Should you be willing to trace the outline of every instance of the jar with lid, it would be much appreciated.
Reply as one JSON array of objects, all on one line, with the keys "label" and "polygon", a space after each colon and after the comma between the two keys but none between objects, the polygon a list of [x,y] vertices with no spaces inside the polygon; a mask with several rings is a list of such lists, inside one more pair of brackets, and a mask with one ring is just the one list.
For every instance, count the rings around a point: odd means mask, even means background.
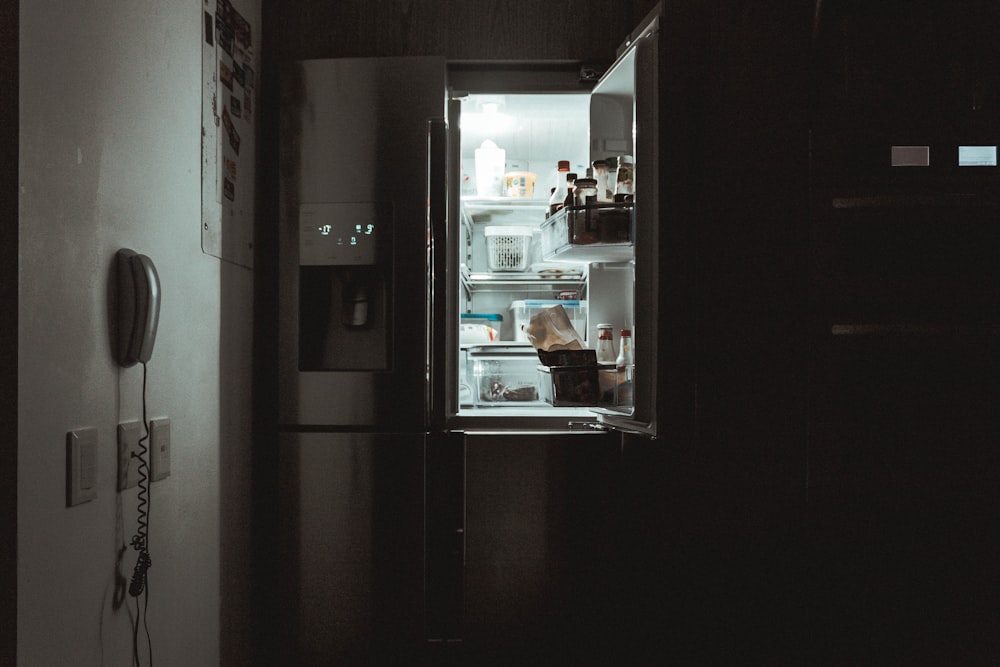
[{"label": "jar with lid", "polygon": [[575,205],[580,206],[596,203],[597,193],[597,179],[590,177],[585,177],[576,179],[574,192],[575,196]]},{"label": "jar with lid", "polygon": [[612,188],[609,187],[609,168],[608,161],[599,159],[592,162],[593,176],[596,181],[597,194],[596,198],[598,202],[604,202],[611,201],[613,193]]},{"label": "jar with lid", "polygon": [[613,328],[612,324],[602,323],[597,325],[598,339],[596,354],[597,364],[615,364],[617,357],[613,336]]},{"label": "jar with lid", "polygon": [[610,156],[605,159],[608,165],[607,188],[606,197],[609,201],[613,200],[617,181],[618,158],[614,156]]},{"label": "jar with lid", "polygon": [[616,182],[615,194],[634,195],[634,165],[632,156],[621,156],[618,162],[618,168]]}]

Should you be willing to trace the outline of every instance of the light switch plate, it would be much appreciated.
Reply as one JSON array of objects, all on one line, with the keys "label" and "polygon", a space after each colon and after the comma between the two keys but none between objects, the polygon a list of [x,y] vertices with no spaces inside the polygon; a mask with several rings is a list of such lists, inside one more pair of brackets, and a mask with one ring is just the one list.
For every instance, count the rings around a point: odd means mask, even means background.
[{"label": "light switch plate", "polygon": [[97,448],[98,438],[97,429],[90,427],[67,432],[67,468],[66,472],[67,492],[67,506],[74,506],[94,499],[97,495]]},{"label": "light switch plate", "polygon": [[170,457],[171,453],[170,430],[170,418],[157,418],[150,421],[150,464],[152,481],[158,481],[170,476]]},{"label": "light switch plate", "polygon": [[117,429],[118,447],[118,467],[117,488],[118,492],[137,486],[140,478],[139,469],[139,457],[140,451],[138,443],[143,431],[142,421],[133,421],[119,424]]}]

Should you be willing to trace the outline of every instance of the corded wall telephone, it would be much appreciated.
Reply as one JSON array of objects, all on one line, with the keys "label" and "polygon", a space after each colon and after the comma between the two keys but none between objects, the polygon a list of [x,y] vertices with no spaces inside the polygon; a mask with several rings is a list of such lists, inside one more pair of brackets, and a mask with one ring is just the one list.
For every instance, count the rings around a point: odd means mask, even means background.
[{"label": "corded wall telephone", "polygon": [[155,266],[149,257],[127,249],[122,249],[117,252],[118,297],[118,362],[121,366],[128,367],[140,362],[144,363],[150,360],[156,336],[160,305],[160,284]]}]

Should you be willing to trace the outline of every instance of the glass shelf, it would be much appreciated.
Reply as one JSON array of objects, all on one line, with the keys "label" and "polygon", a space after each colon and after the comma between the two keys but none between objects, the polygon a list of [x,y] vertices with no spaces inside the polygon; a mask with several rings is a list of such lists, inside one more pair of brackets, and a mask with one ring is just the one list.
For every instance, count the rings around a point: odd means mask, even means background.
[{"label": "glass shelf", "polygon": [[513,289],[528,291],[559,291],[573,289],[579,289],[586,284],[587,278],[586,272],[581,269],[568,269],[562,273],[542,272],[527,272],[523,273],[511,272],[502,273],[476,272],[470,272],[467,267],[462,266],[461,275],[462,282],[468,290],[477,292],[498,291],[509,291]]}]

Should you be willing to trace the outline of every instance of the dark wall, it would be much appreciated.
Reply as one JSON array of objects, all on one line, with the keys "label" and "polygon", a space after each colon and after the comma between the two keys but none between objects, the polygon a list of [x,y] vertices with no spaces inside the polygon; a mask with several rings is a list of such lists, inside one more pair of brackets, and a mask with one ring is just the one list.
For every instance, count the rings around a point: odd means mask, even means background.
[{"label": "dark wall", "polygon": [[314,0],[296,0],[280,3],[279,52],[282,57],[303,58],[365,56],[443,55],[451,59],[491,59],[528,60],[537,59],[612,60],[615,49],[655,4],[654,0],[629,0],[611,3],[601,0],[585,0],[537,3],[518,3],[499,0],[381,0],[363,3],[321,2]]},{"label": "dark wall", "polygon": [[[697,368],[697,444],[687,449],[627,438],[621,463],[623,636],[640,665],[661,662],[665,655],[687,664],[857,664],[961,656],[995,663],[998,653],[987,629],[995,624],[999,588],[988,570],[996,551],[995,456],[983,452],[1000,428],[989,407],[997,398],[995,333],[972,345],[967,339],[937,341],[817,342],[809,316],[811,293],[810,130],[811,44],[816,5],[852,11],[872,4],[847,0],[798,3],[720,0],[668,3],[677,21],[661,28],[670,39],[685,42],[676,64],[691,71],[682,93],[688,96],[690,165],[681,197],[694,239],[694,355]],[[609,62],[622,38],[655,5],[652,1],[548,3],[528,14],[513,2],[448,3],[382,2],[342,6],[314,2],[268,3],[278,32],[264,75],[274,101],[277,65],[284,58],[438,54],[454,59],[564,59]],[[263,248],[278,216],[264,207]],[[967,2],[984,16],[996,23],[990,2]],[[944,637],[936,618],[952,614]],[[934,20],[920,29],[939,36]],[[270,192],[276,191],[276,174],[268,173]],[[955,78],[940,69],[934,81]],[[992,79],[985,99],[996,100]],[[276,156],[276,139],[264,147]],[[947,17],[952,3],[939,3]]]},{"label": "dark wall", "polygon": [[0,168],[0,284],[0,379],[0,535],[0,597],[4,602],[0,607],[0,664],[15,664],[17,597],[17,456],[18,434],[17,371],[18,329],[18,70],[18,3],[4,3],[0,8],[0,79],[3,83],[0,98]]},{"label": "dark wall", "polygon": [[804,397],[806,384],[803,323],[808,157],[808,59],[812,6],[785,2],[673,3],[688,6],[676,18],[686,24],[680,33],[666,21],[660,35],[690,42],[673,65],[691,71],[687,87],[690,164],[683,191],[677,193],[694,235],[693,352],[697,361],[697,436],[693,445],[627,439],[622,463],[625,479],[624,577],[633,597],[626,626],[637,664],[654,664],[668,658],[680,664],[780,664],[797,662],[799,620],[808,604],[801,594],[806,472]]}]

